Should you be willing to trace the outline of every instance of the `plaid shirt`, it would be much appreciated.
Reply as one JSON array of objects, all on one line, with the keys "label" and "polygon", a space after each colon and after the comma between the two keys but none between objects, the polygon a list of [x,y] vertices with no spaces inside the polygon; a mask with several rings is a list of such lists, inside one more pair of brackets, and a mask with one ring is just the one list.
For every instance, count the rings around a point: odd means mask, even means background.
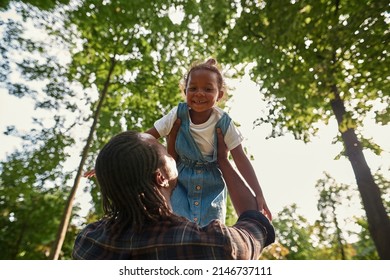
[{"label": "plaid shirt", "polygon": [[102,220],[88,225],[76,238],[73,253],[73,259],[138,259],[175,259],[179,260],[212,259],[258,259],[264,247],[274,242],[275,236],[274,230],[267,218],[257,211],[246,211],[239,218],[236,224],[230,227],[224,225],[218,220],[214,220],[204,227],[200,227],[196,224],[187,220],[181,220],[176,222],[164,221],[145,226],[141,232],[135,232],[131,229],[125,230],[114,239],[107,233],[106,222]]}]

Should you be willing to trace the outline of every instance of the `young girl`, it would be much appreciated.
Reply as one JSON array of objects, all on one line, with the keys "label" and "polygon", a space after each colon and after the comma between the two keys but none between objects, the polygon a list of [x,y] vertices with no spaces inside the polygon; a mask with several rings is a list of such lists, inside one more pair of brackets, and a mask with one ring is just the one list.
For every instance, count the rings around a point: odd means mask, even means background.
[{"label": "young girl", "polygon": [[177,156],[177,165],[179,173],[178,184],[171,198],[173,210],[178,214],[188,218],[202,226],[207,224],[213,219],[219,219],[224,222],[226,213],[226,187],[217,163],[216,128],[220,127],[224,136],[225,143],[230,151],[238,170],[256,195],[258,207],[271,221],[272,217],[265,200],[254,170],[241,145],[243,138],[227,113],[215,105],[224,96],[224,83],[222,75],[214,59],[210,59],[204,63],[198,64],[190,69],[184,80],[184,90],[186,101],[173,108],[169,113],[155,122],[154,127],[145,132],[157,138],[168,136],[176,119],[180,119],[181,123],[177,136],[175,146]]}]

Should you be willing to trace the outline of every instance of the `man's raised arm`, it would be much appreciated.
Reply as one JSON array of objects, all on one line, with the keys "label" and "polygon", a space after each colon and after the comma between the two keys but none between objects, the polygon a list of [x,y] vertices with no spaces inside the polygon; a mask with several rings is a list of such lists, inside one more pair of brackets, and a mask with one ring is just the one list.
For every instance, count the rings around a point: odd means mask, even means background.
[{"label": "man's raised arm", "polygon": [[228,151],[220,128],[217,128],[218,149],[217,152],[218,156],[217,157],[219,166],[223,174],[224,179],[226,183],[229,193],[231,199],[234,207],[238,215],[240,215],[244,212],[250,210],[258,210],[256,200],[252,192],[243,180],[232,166],[228,158]]}]

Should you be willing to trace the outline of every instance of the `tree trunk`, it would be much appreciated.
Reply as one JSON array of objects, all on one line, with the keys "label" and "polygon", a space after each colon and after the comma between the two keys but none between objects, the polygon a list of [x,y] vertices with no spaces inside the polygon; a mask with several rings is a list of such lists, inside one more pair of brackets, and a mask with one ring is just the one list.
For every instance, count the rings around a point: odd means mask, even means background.
[{"label": "tree trunk", "polygon": [[342,236],[342,232],[339,226],[337,218],[335,202],[331,204],[333,217],[333,222],[335,226],[336,230],[337,246],[340,253],[340,256],[341,260],[346,260],[345,252],[343,242]]},{"label": "tree trunk", "polygon": [[61,222],[59,226],[55,242],[52,247],[49,259],[57,260],[61,251],[62,246],[65,239],[66,233],[70,222],[74,199],[82,174],[83,169],[93,137],[95,131],[101,108],[107,94],[108,88],[110,81],[116,62],[112,57],[109,71],[101,94],[94,116],[93,122],[83,151],[81,159],[71,192],[70,193],[66,204]]},{"label": "tree trunk", "polygon": [[[366,214],[370,233],[376,247],[378,254],[381,259],[390,259],[390,220],[387,214],[381,198],[380,190],[375,182],[364,156],[362,147],[353,128],[347,128],[347,130],[341,132],[347,156],[351,163]],[[332,90],[335,96],[336,97],[330,102],[340,128],[346,113],[346,111],[343,100],[339,97],[337,86],[333,86]]]}]

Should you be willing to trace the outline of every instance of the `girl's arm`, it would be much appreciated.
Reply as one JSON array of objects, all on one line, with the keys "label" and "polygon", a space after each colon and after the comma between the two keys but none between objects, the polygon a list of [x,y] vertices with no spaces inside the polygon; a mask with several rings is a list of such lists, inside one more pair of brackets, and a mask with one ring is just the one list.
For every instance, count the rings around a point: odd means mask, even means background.
[{"label": "girl's arm", "polygon": [[[175,143],[177,134],[180,127],[181,121],[180,119],[176,119],[170,132],[168,135],[167,142],[167,150],[170,155],[176,160],[177,160],[177,154],[175,148]],[[157,139],[159,139],[161,137],[159,133],[155,127],[153,127],[144,132],[151,135]]]},{"label": "girl's arm", "polygon": [[262,190],[253,167],[248,158],[244,152],[241,144],[231,151],[231,153],[238,170],[256,195],[256,199],[258,204],[259,210],[263,212],[271,221],[272,219],[272,215],[267,205],[263,195]]},{"label": "girl's arm", "polygon": [[154,126],[153,127],[145,131],[145,133],[147,133],[151,135],[157,139],[159,139],[161,136],[160,135]]}]

